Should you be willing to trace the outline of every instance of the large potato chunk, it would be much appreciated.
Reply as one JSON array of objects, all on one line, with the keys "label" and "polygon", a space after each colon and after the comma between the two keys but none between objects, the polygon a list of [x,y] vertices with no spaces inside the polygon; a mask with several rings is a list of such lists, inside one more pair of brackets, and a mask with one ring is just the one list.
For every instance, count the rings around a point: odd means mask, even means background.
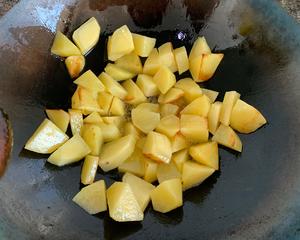
[{"label": "large potato chunk", "polygon": [[122,68],[115,64],[109,63],[108,63],[104,69],[107,74],[111,76],[114,80],[119,81],[121,81],[132,78],[137,75],[136,74],[128,71]]},{"label": "large potato chunk", "polygon": [[116,81],[109,75],[107,73],[103,72],[98,76],[98,77],[104,85],[109,93],[110,93],[114,96],[121,98],[119,99],[124,99],[127,95],[127,91]]},{"label": "large potato chunk", "polygon": [[198,78],[199,79],[195,80],[201,82],[209,80],[214,74],[217,68],[222,60],[224,56],[224,54],[220,53],[212,53],[210,54],[205,54],[203,55],[200,69]]},{"label": "large potato chunk", "polygon": [[176,178],[181,178],[181,175],[176,166],[173,162],[168,163],[170,164],[166,164],[162,163],[158,165],[157,174],[157,178],[159,182],[160,183],[162,183],[164,181],[165,181]]},{"label": "large potato chunk", "polygon": [[147,100],[145,96],[138,86],[130,79],[129,79],[122,83],[123,88],[127,91],[127,95],[125,99],[126,102],[133,105],[136,105],[146,101]]},{"label": "large potato chunk", "polygon": [[89,155],[87,156],[86,156],[82,167],[81,174],[81,183],[86,185],[91,184],[93,183],[95,178],[98,166],[99,158],[98,156],[93,156]]},{"label": "large potato chunk", "polygon": [[124,182],[116,182],[110,186],[110,187],[107,191],[107,200],[109,209],[109,213],[110,217],[116,221],[121,222],[138,221],[142,221],[144,217],[143,211],[142,210],[129,184]]},{"label": "large potato chunk", "polygon": [[118,167],[119,166],[127,159],[128,159],[133,152],[135,147],[136,140],[134,136],[132,135],[127,135],[123,137],[105,144],[102,149],[102,151],[100,155],[99,164],[102,170],[106,172]]},{"label": "large potato chunk", "polygon": [[69,114],[63,110],[61,109],[46,109],[46,113],[49,119],[58,127],[64,132],[66,132],[67,129],[69,124],[70,118]]},{"label": "large potato chunk", "polygon": [[131,156],[123,163],[118,167],[118,171],[121,172],[129,172],[136,175],[143,178],[145,170],[144,167],[144,159],[146,159],[146,157],[142,154],[142,150],[136,147],[135,150]]},{"label": "large potato chunk", "polygon": [[177,71],[177,67],[175,59],[173,52],[173,47],[171,42],[168,42],[162,45],[158,48],[160,63],[165,66],[169,68],[172,72],[176,72]]},{"label": "large potato chunk", "polygon": [[148,57],[151,52],[155,46],[156,40],[155,38],[152,38],[138,34],[133,33],[132,35],[134,44],[134,51],[138,56],[143,57]]},{"label": "large potato chunk", "polygon": [[194,81],[190,78],[185,78],[176,82],[175,87],[180,89],[184,91],[184,97],[188,103],[192,102],[195,99],[201,96],[202,96],[202,91],[199,85]]},{"label": "large potato chunk", "polygon": [[162,66],[161,66],[153,78],[154,83],[156,84],[161,93],[165,94],[167,91],[175,85],[176,81],[175,75],[170,71],[168,67]]},{"label": "large potato chunk", "polygon": [[61,146],[61,145],[67,141],[69,137],[60,129],[53,123],[49,120],[45,119],[26,143],[24,148],[31,151],[39,153],[51,153]]},{"label": "large potato chunk", "polygon": [[189,70],[189,62],[187,52],[185,47],[183,46],[179,48],[176,48],[174,51],[174,55],[177,67],[179,74],[181,74]]},{"label": "large potato chunk", "polygon": [[172,161],[176,166],[179,172],[182,173],[183,164],[189,159],[189,154],[188,149],[184,149],[182,150],[177,152],[172,155]]},{"label": "large potato chunk", "polygon": [[218,127],[220,123],[220,116],[222,104],[221,102],[216,102],[212,104],[210,110],[208,114],[208,125],[210,133],[214,134]]},{"label": "large potato chunk", "polygon": [[225,125],[228,126],[229,126],[231,113],[234,105],[235,105],[236,101],[240,98],[240,94],[238,92],[234,91],[228,91],[230,92],[226,92],[224,97],[221,109],[220,116],[220,122]]},{"label": "large potato chunk", "polygon": [[144,180],[151,183],[157,180],[157,173],[158,163],[150,160],[146,160],[144,164],[145,171],[144,176]]},{"label": "large potato chunk", "polygon": [[210,109],[211,105],[209,98],[205,95],[203,95],[198,98],[194,100],[183,109],[180,113],[183,114],[189,114],[198,115],[203,117],[207,117],[208,114]]},{"label": "large potato chunk", "polygon": [[141,60],[138,55],[133,52],[132,52],[116,60],[115,65],[129,72],[133,73],[138,74],[142,73],[143,69],[142,63]]},{"label": "large potato chunk", "polygon": [[81,111],[77,110],[70,109],[68,110],[70,117],[70,121],[71,131],[73,135],[80,134],[83,126],[83,117]]},{"label": "large potato chunk", "polygon": [[178,179],[172,179],[165,181],[160,184],[152,191],[151,195],[151,199],[154,210],[164,213],[168,212],[177,208],[183,205],[182,190],[181,180],[177,178]]},{"label": "large potato chunk", "polygon": [[193,44],[191,51],[190,50],[189,60],[194,59],[194,58],[202,55],[203,54],[210,54],[211,52],[210,48],[209,47],[205,38],[206,37],[199,37]]},{"label": "large potato chunk", "polygon": [[65,59],[65,64],[69,74],[71,78],[75,78],[79,76],[79,75],[82,71],[84,69],[85,63],[85,57],[83,56],[70,56]]},{"label": "large potato chunk", "polygon": [[58,30],[54,39],[53,44],[51,48],[51,53],[62,57],[74,56],[81,55],[81,53],[79,49],[61,32],[59,31]]},{"label": "large potato chunk", "polygon": [[189,147],[190,145],[190,143],[187,138],[180,133],[177,133],[175,136],[170,139],[172,148],[172,151],[173,153]]},{"label": "large potato chunk", "polygon": [[153,82],[153,78],[151,76],[144,74],[139,74],[137,78],[137,79],[136,83],[138,87],[139,87],[146,97],[157,96],[159,93],[159,91],[156,84]]},{"label": "large potato chunk", "polygon": [[152,76],[156,74],[156,73],[159,69],[161,65],[161,64],[158,52],[156,48],[154,48],[149,55],[144,64],[143,71],[144,74],[147,74]]},{"label": "large potato chunk", "polygon": [[74,82],[76,84],[87,89],[92,92],[96,92],[97,93],[102,92],[105,90],[105,86],[102,83],[97,77],[91,70],[87,70],[89,71],[84,72],[81,76],[77,78]]},{"label": "large potato chunk", "polygon": [[257,109],[243,101],[239,99],[238,99],[232,110],[230,120],[230,126],[234,129],[242,133],[250,133],[256,130],[260,127],[266,123],[266,119],[264,117]]},{"label": "large potato chunk", "polygon": [[179,118],[173,115],[169,115],[171,116],[167,116],[161,119],[155,130],[158,132],[163,134],[170,138],[174,137],[179,131],[180,129],[180,122]]},{"label": "large potato chunk", "polygon": [[62,166],[76,162],[82,159],[90,153],[91,151],[89,147],[85,142],[80,136],[80,135],[76,134],[70,139],[61,146],[54,152],[50,155],[47,161],[53,164],[58,166]]},{"label": "large potato chunk", "polygon": [[81,207],[90,214],[94,214],[105,211],[107,210],[106,195],[106,188],[104,180],[100,180],[92,184],[81,189],[81,191],[74,196],[73,201]]},{"label": "large potato chunk", "polygon": [[82,137],[91,150],[91,155],[98,156],[100,153],[103,143],[103,137],[101,129],[99,126],[92,124],[85,124],[83,128],[82,135]]}]

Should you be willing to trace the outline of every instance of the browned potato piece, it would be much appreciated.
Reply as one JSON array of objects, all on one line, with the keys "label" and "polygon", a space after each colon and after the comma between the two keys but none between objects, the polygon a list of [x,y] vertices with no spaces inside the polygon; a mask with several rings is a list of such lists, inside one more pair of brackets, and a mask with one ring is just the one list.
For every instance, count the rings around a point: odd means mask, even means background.
[{"label": "browned potato piece", "polygon": [[80,56],[81,55],[77,56],[70,56],[65,59],[65,64],[69,74],[71,78],[75,78],[79,76],[79,75],[82,71],[85,65],[85,60],[84,56]]}]

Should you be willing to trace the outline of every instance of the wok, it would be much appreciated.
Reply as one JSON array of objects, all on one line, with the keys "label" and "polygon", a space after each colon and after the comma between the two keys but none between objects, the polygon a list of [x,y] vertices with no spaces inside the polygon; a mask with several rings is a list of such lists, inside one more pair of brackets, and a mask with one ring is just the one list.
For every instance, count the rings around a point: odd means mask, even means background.
[{"label": "wok", "polygon": [[[191,0],[155,0],[151,1],[125,0],[92,0],[84,1],[66,0],[22,0],[0,20],[0,105],[8,115],[14,134],[12,154],[6,171],[0,182],[0,239],[75,239],[267,239],[300,239],[300,134],[299,130],[300,116],[300,57],[300,28],[274,1],[262,0],[223,0],[219,1]],[[43,119],[45,108],[68,108],[74,88],[61,61],[50,55],[49,51],[56,28],[68,34],[91,16],[95,16],[101,24],[102,30],[101,41],[88,58],[87,67],[99,74],[107,62],[104,53],[106,37],[116,28],[126,23],[133,32],[145,33],[158,39],[158,45],[171,40],[176,48],[181,45],[189,46],[200,35],[204,35],[215,51],[224,53],[225,57],[216,74],[205,86],[223,93],[228,90],[235,90],[241,93],[242,98],[262,111],[268,120],[269,124],[251,135],[240,135],[244,145],[243,153],[238,155],[224,149],[220,149],[221,169],[200,186],[184,193],[184,206],[167,214],[160,214],[147,207],[144,221],[140,223],[115,223],[105,212],[91,217],[70,201],[81,187],[79,180],[81,163],[61,168],[46,163],[46,156],[31,153],[23,150],[24,143]],[[108,185],[119,176],[114,172],[106,174],[99,172],[96,179],[105,179]]]}]

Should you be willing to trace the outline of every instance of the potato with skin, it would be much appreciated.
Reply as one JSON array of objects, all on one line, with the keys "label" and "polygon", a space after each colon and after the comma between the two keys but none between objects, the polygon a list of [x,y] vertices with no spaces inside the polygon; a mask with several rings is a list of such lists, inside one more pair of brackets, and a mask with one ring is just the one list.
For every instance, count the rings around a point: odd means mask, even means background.
[{"label": "potato with skin", "polygon": [[68,113],[61,109],[46,109],[46,113],[49,119],[58,127],[64,132],[66,132],[67,129],[70,121],[70,117]]},{"label": "potato with skin", "polygon": [[193,101],[195,99],[199,97],[203,94],[201,89],[199,85],[194,81],[190,78],[185,78],[176,82],[176,83],[174,87],[177,88],[178,88],[184,91],[184,96],[185,100],[189,103]]},{"label": "potato with skin", "polygon": [[136,76],[136,73],[133,73],[126,70],[122,68],[115,64],[109,63],[108,63],[104,69],[105,72],[109,75],[115,80],[117,81],[121,81],[132,78]]},{"label": "potato with skin", "polygon": [[158,165],[157,174],[157,178],[159,183],[161,183],[164,181],[165,181],[176,178],[181,178],[181,174],[174,163],[172,162],[171,162],[167,164],[162,163]]},{"label": "potato with skin", "polygon": [[177,133],[174,137],[170,139],[172,148],[172,151],[173,153],[189,147],[190,145],[190,143],[187,138],[180,133]]},{"label": "potato with skin", "polygon": [[68,110],[70,117],[70,123],[71,129],[73,136],[81,133],[81,130],[83,126],[83,117],[81,111],[77,110],[70,109]]},{"label": "potato with skin", "polygon": [[189,61],[186,49],[183,45],[182,47],[178,48],[177,48],[174,50],[174,54],[175,60],[179,74],[180,75],[188,70],[189,70]]},{"label": "potato with skin", "polygon": [[153,78],[154,83],[156,84],[160,92],[163,94],[167,93],[167,91],[175,85],[176,81],[175,75],[171,72],[169,68],[165,66],[161,66]]},{"label": "potato with skin", "polygon": [[156,40],[155,38],[151,38],[146,36],[134,33],[132,33],[132,36],[134,44],[134,51],[138,56],[143,57],[148,57],[155,46]]},{"label": "potato with skin", "polygon": [[207,117],[210,109],[211,105],[209,98],[205,95],[202,95],[194,100],[185,107],[180,113],[183,114],[189,114],[198,115],[203,117]]},{"label": "potato with skin", "polygon": [[85,58],[86,57],[78,55],[80,56],[70,56],[65,59],[65,64],[69,74],[71,78],[75,78],[78,77],[84,68],[85,64]]},{"label": "potato with skin", "polygon": [[144,176],[144,180],[150,183],[155,182],[157,179],[157,175],[158,163],[149,159],[147,159],[146,161],[145,159],[144,166],[145,171]]},{"label": "potato with skin", "polygon": [[103,143],[103,137],[101,129],[99,126],[92,124],[85,124],[83,127],[82,133],[82,137],[83,139],[89,147],[91,151],[90,154],[90,155],[97,156],[100,154]]},{"label": "potato with skin", "polygon": [[170,138],[174,137],[179,131],[180,129],[180,121],[178,117],[173,115],[169,115],[171,116],[167,116],[161,119],[155,130],[158,132],[163,134]]},{"label": "potato with skin", "polygon": [[185,162],[189,160],[189,151],[188,149],[184,149],[182,150],[177,152],[172,155],[172,161],[175,165],[180,173],[182,173],[183,165]]},{"label": "potato with skin", "polygon": [[95,178],[98,166],[99,158],[98,156],[87,155],[85,158],[82,168],[81,173],[81,183],[86,185],[91,184],[93,183]]},{"label": "potato with skin", "polygon": [[155,75],[161,66],[160,58],[159,57],[158,50],[155,48],[153,48],[153,49],[146,60],[143,67],[143,73],[148,75],[153,76]]},{"label": "potato with skin", "polygon": [[177,71],[177,67],[175,59],[173,52],[173,47],[171,42],[166,42],[168,43],[165,43],[158,48],[159,57],[160,61],[161,64],[169,68],[171,72],[175,72]]},{"label": "potato with skin", "polygon": [[80,50],[72,43],[72,41],[67,38],[62,32],[58,31],[57,30],[51,49],[51,53],[57,55],[61,57],[76,56],[80,56],[81,54]]},{"label": "potato with skin", "polygon": [[153,77],[145,74],[139,74],[136,81],[137,86],[139,87],[146,97],[156,96],[159,95],[159,91],[156,84],[153,81]]},{"label": "potato with skin", "polygon": [[166,103],[170,103],[175,101],[179,99],[184,95],[184,91],[180,89],[176,88],[172,88],[165,94],[160,94],[158,100],[158,102],[162,104]]},{"label": "potato with skin", "polygon": [[92,92],[96,92],[97,93],[102,92],[105,90],[105,86],[102,83],[97,77],[91,70],[87,70],[89,71],[84,72],[81,76],[77,78],[74,82],[76,84],[87,89]]},{"label": "potato with skin", "polygon": [[107,73],[103,72],[98,76],[98,77],[103,84],[106,88],[106,90],[114,96],[118,97],[123,100],[127,95],[127,91],[116,81],[109,75]]},{"label": "potato with skin", "polygon": [[221,114],[222,103],[220,102],[216,102],[212,104],[208,114],[208,126],[210,133],[214,134],[220,124],[220,112]]},{"label": "potato with skin", "polygon": [[225,94],[222,105],[220,115],[220,122],[226,126],[229,126],[231,113],[234,106],[237,101],[240,97],[240,95],[238,92],[234,91],[229,91],[225,93]]},{"label": "potato with skin", "polygon": [[130,79],[128,79],[122,83],[123,88],[127,91],[127,95],[125,99],[125,100],[128,104],[137,105],[143,102],[146,102],[147,100],[145,96],[138,86],[137,86],[135,82]]},{"label": "potato with skin", "polygon": [[132,52],[116,60],[115,65],[116,66],[125,70],[131,73],[137,74],[141,74],[143,72],[143,68],[141,60],[138,55],[134,52]]}]

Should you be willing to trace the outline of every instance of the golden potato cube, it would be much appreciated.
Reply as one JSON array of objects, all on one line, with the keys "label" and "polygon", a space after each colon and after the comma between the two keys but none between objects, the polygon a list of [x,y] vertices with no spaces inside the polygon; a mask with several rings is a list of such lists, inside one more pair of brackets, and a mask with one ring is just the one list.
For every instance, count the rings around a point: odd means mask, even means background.
[{"label": "golden potato cube", "polygon": [[171,115],[166,117],[165,117],[161,119],[155,130],[158,132],[163,134],[170,138],[174,137],[179,131],[180,129],[180,122],[179,118],[173,115]]},{"label": "golden potato cube", "polygon": [[125,123],[125,117],[121,116],[107,116],[102,118],[104,123],[109,124],[114,124],[117,128],[121,130],[121,128],[122,130]]},{"label": "golden potato cube", "polygon": [[82,137],[83,139],[89,147],[91,151],[90,154],[91,155],[97,156],[100,154],[103,143],[103,137],[101,129],[99,126],[92,124],[85,124],[83,127],[82,133]]},{"label": "golden potato cube", "polygon": [[98,105],[99,105],[102,111],[99,113],[102,115],[108,115],[109,113],[110,108],[113,100],[113,95],[109,94],[111,93],[104,92],[100,92],[102,93],[99,93],[97,101],[98,101]]},{"label": "golden potato cube", "polygon": [[198,115],[203,117],[207,117],[210,109],[211,105],[209,98],[205,95],[203,95],[198,98],[194,100],[183,109],[180,113],[183,114],[189,114]]},{"label": "golden potato cube", "polygon": [[172,154],[171,144],[169,138],[164,135],[153,131],[148,133],[143,149],[143,154],[147,157],[151,159],[159,162],[168,163],[170,162]]},{"label": "golden potato cube", "polygon": [[155,48],[154,48],[149,55],[144,64],[143,69],[143,73],[146,74],[151,75],[151,76],[155,75],[161,66],[160,58],[159,57],[158,50]]},{"label": "golden potato cube", "polygon": [[183,205],[182,188],[181,180],[177,178],[178,179],[171,179],[163,182],[156,187],[150,194],[153,207],[153,209],[159,212],[165,213],[175,209]]},{"label": "golden potato cube", "polygon": [[171,42],[166,42],[168,43],[165,43],[158,48],[159,57],[160,61],[161,64],[169,68],[171,70],[169,71],[175,72],[177,71],[177,67],[175,59],[173,52],[173,47]]},{"label": "golden potato cube", "polygon": [[144,134],[137,128],[136,128],[132,122],[127,122],[124,124],[124,128],[123,131],[124,135],[126,135],[130,134],[134,136],[135,136],[136,139],[138,139]]},{"label": "golden potato cube", "polygon": [[145,74],[139,74],[137,78],[137,79],[136,83],[138,87],[139,87],[146,97],[156,96],[159,95],[159,91],[156,84],[153,81],[153,77],[150,76]]},{"label": "golden potato cube", "polygon": [[57,31],[51,49],[51,53],[57,55],[61,57],[76,56],[81,55],[81,53],[79,49],[61,32],[59,31]]},{"label": "golden potato cube", "polygon": [[125,101],[129,104],[135,105],[139,104],[143,102],[146,102],[147,100],[145,96],[138,86],[130,79],[128,79],[122,83],[123,88],[127,91],[127,95],[125,99]]},{"label": "golden potato cube", "polygon": [[61,146],[54,152],[50,155],[47,161],[53,164],[58,166],[62,166],[76,162],[82,159],[89,154],[90,154],[91,151],[89,147],[85,142],[80,136],[81,135],[77,134],[70,139]]},{"label": "golden potato cube", "polygon": [[210,54],[211,52],[211,51],[206,41],[205,37],[198,37],[198,38],[193,44],[192,48],[190,52],[189,58],[190,60],[196,57],[201,56],[203,55],[201,54]]},{"label": "golden potato cube", "polygon": [[217,68],[222,60],[224,56],[224,54],[220,53],[212,53],[208,54],[204,54],[202,58],[201,67],[199,73],[198,79],[196,81],[202,82],[205,81],[209,80],[214,74]]},{"label": "golden potato cube", "polygon": [[82,168],[81,173],[81,183],[86,185],[91,184],[93,183],[95,178],[98,166],[99,158],[98,156],[87,155],[85,158]]},{"label": "golden potato cube", "polygon": [[182,114],[180,118],[180,132],[191,142],[197,143],[200,142],[207,142],[208,140],[208,135],[209,137],[207,118],[201,117],[201,116],[185,114]]},{"label": "golden potato cube", "polygon": [[263,125],[266,124],[266,120],[264,117],[257,109],[243,101],[239,99],[238,99],[233,108],[231,114],[230,121],[230,125],[231,127],[239,132],[244,133],[249,133],[253,132],[259,128]]},{"label": "golden potato cube", "polygon": [[190,145],[190,143],[187,138],[180,133],[177,133],[175,136],[170,139],[172,148],[172,151],[173,153],[189,147]]},{"label": "golden potato cube", "polygon": [[226,126],[229,126],[231,113],[234,106],[237,101],[240,97],[240,95],[238,92],[234,91],[228,91],[230,92],[226,92],[224,97],[221,109],[220,116],[220,122]]},{"label": "golden potato cube", "polygon": [[101,130],[103,137],[103,141],[105,142],[109,142],[117,139],[121,137],[121,134],[119,128],[114,124],[98,123],[98,125],[101,129]]},{"label": "golden potato cube", "polygon": [[213,90],[202,88],[200,89],[202,89],[202,93],[206,95],[209,99],[211,103],[214,103],[216,100],[219,94],[219,92]]},{"label": "golden potato cube", "polygon": [[201,89],[199,85],[194,81],[190,78],[185,78],[176,82],[175,87],[176,88],[178,88],[184,91],[184,96],[185,100],[189,103],[193,101],[195,99],[199,97],[203,94]]},{"label": "golden potato cube", "polygon": [[157,173],[158,163],[153,161],[149,159],[146,159],[144,163],[144,169],[145,171],[144,176],[144,180],[150,183],[151,183],[157,180]]},{"label": "golden potato cube", "polygon": [[162,163],[158,165],[157,174],[157,178],[159,183],[161,183],[164,181],[165,181],[176,178],[181,178],[181,174],[174,163],[172,162],[171,162],[167,164]]},{"label": "golden potato cube", "polygon": [[111,115],[118,116],[124,116],[125,114],[125,105],[123,101],[119,98],[117,97],[113,97],[113,100],[110,107],[109,112]]},{"label": "golden potato cube", "polygon": [[89,71],[84,72],[81,76],[77,78],[74,82],[76,84],[87,89],[92,92],[98,92],[96,93],[102,92],[105,90],[105,86],[102,83],[97,77],[91,70],[87,70]]},{"label": "golden potato cube", "polygon": [[80,134],[83,126],[83,117],[81,111],[77,110],[70,109],[68,110],[70,117],[70,121],[71,131],[73,135]]},{"label": "golden potato cube", "polygon": [[106,88],[106,90],[114,96],[118,97],[123,100],[127,95],[127,91],[116,81],[109,75],[107,73],[103,72],[98,76],[98,77],[102,83],[103,83]]},{"label": "golden potato cube", "polygon": [[193,79],[194,80],[197,82],[199,82],[199,76],[200,72],[203,59],[203,55],[200,55],[196,57],[189,60],[189,69]]},{"label": "golden potato cube", "polygon": [[138,56],[143,57],[148,57],[154,48],[156,42],[156,38],[152,38],[138,34],[132,33],[133,40],[134,44],[134,51]]},{"label": "golden potato cube", "polygon": [[132,155],[124,162],[118,167],[118,171],[121,172],[128,172],[136,175],[143,178],[145,170],[144,167],[144,160],[145,158],[143,154],[142,155],[142,150],[136,147]]},{"label": "golden potato cube", "polygon": [[124,182],[116,182],[111,185],[107,191],[107,199],[110,217],[114,220],[118,222],[141,221],[143,220],[144,216],[143,212],[131,188],[129,184]]},{"label": "golden potato cube", "polygon": [[172,155],[172,163],[173,161],[175,165],[180,173],[182,173],[183,164],[188,160],[189,160],[189,153],[188,149],[185,149],[181,150],[177,152]]},{"label": "golden potato cube", "polygon": [[65,64],[69,74],[71,78],[75,78],[78,77],[84,68],[85,64],[85,57],[83,56],[70,56],[65,59]]},{"label": "golden potato cube", "polygon": [[100,180],[92,184],[81,189],[81,191],[74,196],[73,201],[74,202],[84,209],[84,210],[90,214],[94,214],[105,211],[107,210],[106,193],[106,188],[104,180]]},{"label": "golden potato cube", "polygon": [[66,132],[67,129],[70,121],[70,117],[68,113],[61,109],[46,109],[46,113],[49,119],[58,127],[64,132]]},{"label": "golden potato cube", "polygon": [[179,75],[189,70],[189,61],[187,52],[185,47],[183,46],[179,48],[176,48],[174,51],[174,55],[177,67],[179,74]]},{"label": "golden potato cube", "polygon": [[217,129],[220,123],[220,115],[222,104],[221,102],[216,102],[212,104],[210,110],[208,114],[208,126],[210,133],[215,134],[215,132]]},{"label": "golden potato cube", "polygon": [[179,111],[179,107],[177,105],[168,103],[166,104],[161,104],[160,107],[160,114],[162,118],[168,116],[173,115],[177,115]]},{"label": "golden potato cube", "polygon": [[115,80],[117,81],[121,81],[132,78],[136,76],[136,73],[133,73],[126,70],[122,68],[115,64],[109,63],[108,63],[104,69],[105,72]]},{"label": "golden potato cube", "polygon": [[184,91],[178,88],[174,88],[174,87],[170,89],[169,89],[167,93],[165,94],[160,94],[158,100],[158,102],[162,104],[166,103],[170,103],[175,101],[179,99],[184,95]]},{"label": "golden potato cube", "polygon": [[103,123],[103,120],[98,112],[92,112],[92,113],[88,115],[88,116],[83,119],[83,123],[88,124],[94,124]]},{"label": "golden potato cube", "polygon": [[166,67],[165,66],[161,66],[153,78],[154,83],[156,84],[160,92],[164,94],[175,85],[176,81],[175,75]]},{"label": "golden potato cube", "polygon": [[143,72],[143,68],[141,60],[137,54],[133,52],[130,53],[116,60],[115,65],[116,66],[127,71],[131,73],[138,74],[139,74]]}]

